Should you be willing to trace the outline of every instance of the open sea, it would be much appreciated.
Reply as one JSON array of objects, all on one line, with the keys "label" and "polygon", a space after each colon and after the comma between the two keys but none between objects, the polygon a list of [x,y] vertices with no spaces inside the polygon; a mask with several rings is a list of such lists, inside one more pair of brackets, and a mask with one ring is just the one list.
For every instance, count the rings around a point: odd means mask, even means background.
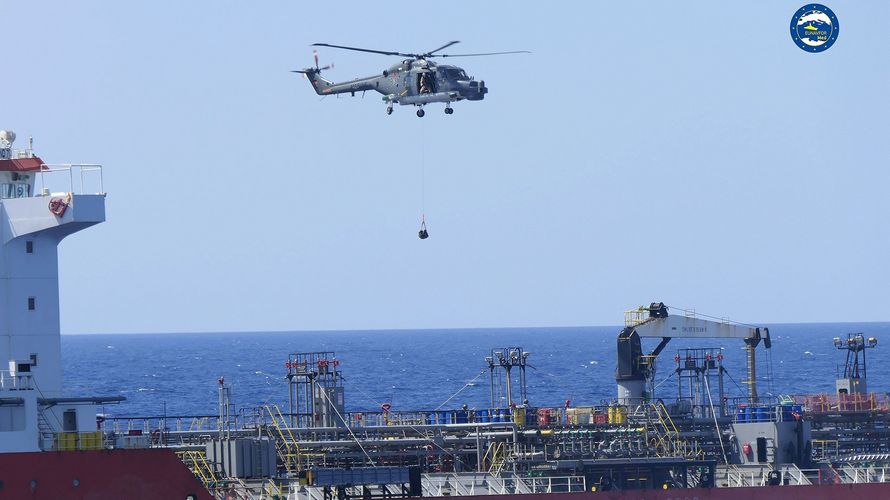
[{"label": "open sea", "polygon": [[[382,403],[390,403],[393,410],[433,409],[448,401],[443,409],[457,409],[463,404],[482,409],[489,406],[489,375],[484,359],[494,347],[520,346],[530,353],[527,380],[530,404],[537,406],[558,406],[568,399],[575,405],[598,404],[616,397],[615,367],[617,327],[576,327],[568,328],[536,328],[387,331],[195,333],[188,334],[62,335],[64,382],[69,396],[126,396],[124,403],[106,406],[103,412],[113,416],[212,415],[217,412],[217,379],[223,375],[232,388],[234,406],[245,409],[271,402],[287,408],[286,360],[291,352],[334,351],[342,365],[347,411],[377,411]],[[770,352],[758,347],[758,376],[760,393],[777,395],[833,392],[838,365],[843,366],[845,354],[834,347],[832,339],[854,331],[878,338],[877,348],[867,350],[869,391],[890,391],[890,365],[882,361],[890,347],[890,323],[829,323],[823,324],[778,324],[769,326],[774,345]],[[670,399],[676,396],[674,371],[676,350],[686,347],[722,347],[729,376],[725,384],[728,397],[744,396],[745,360],[742,341],[683,341],[675,338],[660,355],[656,380],[661,383],[655,396]],[[657,342],[644,340],[644,349],[652,349]]]}]

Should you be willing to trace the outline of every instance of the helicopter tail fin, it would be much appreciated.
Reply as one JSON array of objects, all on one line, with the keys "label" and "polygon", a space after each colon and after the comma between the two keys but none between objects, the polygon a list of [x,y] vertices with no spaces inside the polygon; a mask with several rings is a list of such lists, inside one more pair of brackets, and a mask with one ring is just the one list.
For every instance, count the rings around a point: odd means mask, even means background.
[{"label": "helicopter tail fin", "polygon": [[326,80],[320,76],[320,70],[313,68],[309,68],[302,70],[291,70],[295,73],[301,73],[307,78],[317,94],[322,95],[330,92],[324,92],[325,89],[332,86],[333,82]]},{"label": "helicopter tail fin", "polygon": [[333,68],[334,64],[332,63],[322,67],[319,67],[319,60],[317,51],[313,50],[314,67],[307,68],[302,70],[294,70],[291,72],[301,73],[308,79],[318,95],[330,93],[329,88],[325,93],[325,90],[333,85],[333,82],[324,79],[320,77],[320,73],[325,70]]}]

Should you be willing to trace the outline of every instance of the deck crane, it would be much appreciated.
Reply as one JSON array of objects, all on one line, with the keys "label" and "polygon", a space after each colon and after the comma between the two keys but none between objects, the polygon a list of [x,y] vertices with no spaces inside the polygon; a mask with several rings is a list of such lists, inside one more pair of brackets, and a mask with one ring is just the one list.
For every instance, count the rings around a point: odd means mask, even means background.
[{"label": "deck crane", "polygon": [[[672,338],[696,339],[711,338],[737,338],[744,340],[747,362],[747,371],[748,397],[752,403],[757,401],[755,349],[762,341],[765,348],[772,348],[768,327],[753,327],[725,321],[715,321],[698,318],[694,314],[680,315],[669,315],[667,306],[663,303],[650,303],[649,308],[643,307],[625,312],[625,326],[617,337],[617,362],[616,378],[619,403],[627,405],[638,404],[648,399],[646,392],[647,385],[653,381],[655,372],[655,360]],[[661,337],[661,341],[651,353],[643,354],[641,343],[642,337],[655,338]]]}]

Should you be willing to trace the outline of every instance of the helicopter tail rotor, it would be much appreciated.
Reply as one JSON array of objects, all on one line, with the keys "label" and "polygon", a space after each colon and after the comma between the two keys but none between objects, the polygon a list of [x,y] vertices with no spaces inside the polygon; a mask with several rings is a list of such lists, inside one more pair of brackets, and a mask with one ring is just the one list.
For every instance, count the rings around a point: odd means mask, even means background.
[{"label": "helicopter tail rotor", "polygon": [[334,65],[333,63],[326,65],[322,67],[319,67],[319,60],[317,50],[313,50],[313,57],[315,65],[315,68],[316,72],[321,73],[319,72],[326,70],[331,69],[335,66]]},{"label": "helicopter tail rotor", "polygon": [[303,74],[304,77],[308,77],[319,74],[323,71],[335,68],[333,63],[323,66],[319,67],[319,60],[317,51],[313,50],[314,67],[306,68],[299,70],[291,70],[291,72]]}]

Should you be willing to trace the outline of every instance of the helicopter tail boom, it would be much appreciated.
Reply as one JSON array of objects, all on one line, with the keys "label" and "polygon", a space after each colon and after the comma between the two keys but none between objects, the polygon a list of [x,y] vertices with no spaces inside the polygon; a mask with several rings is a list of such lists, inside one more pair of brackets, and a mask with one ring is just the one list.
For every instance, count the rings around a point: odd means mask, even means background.
[{"label": "helicopter tail boom", "polygon": [[303,70],[293,71],[305,75],[318,95],[326,95],[348,93],[354,94],[360,92],[371,90],[376,90],[376,82],[380,79],[377,77],[372,77],[345,82],[336,83],[325,79],[320,76],[319,71],[313,68]]}]

